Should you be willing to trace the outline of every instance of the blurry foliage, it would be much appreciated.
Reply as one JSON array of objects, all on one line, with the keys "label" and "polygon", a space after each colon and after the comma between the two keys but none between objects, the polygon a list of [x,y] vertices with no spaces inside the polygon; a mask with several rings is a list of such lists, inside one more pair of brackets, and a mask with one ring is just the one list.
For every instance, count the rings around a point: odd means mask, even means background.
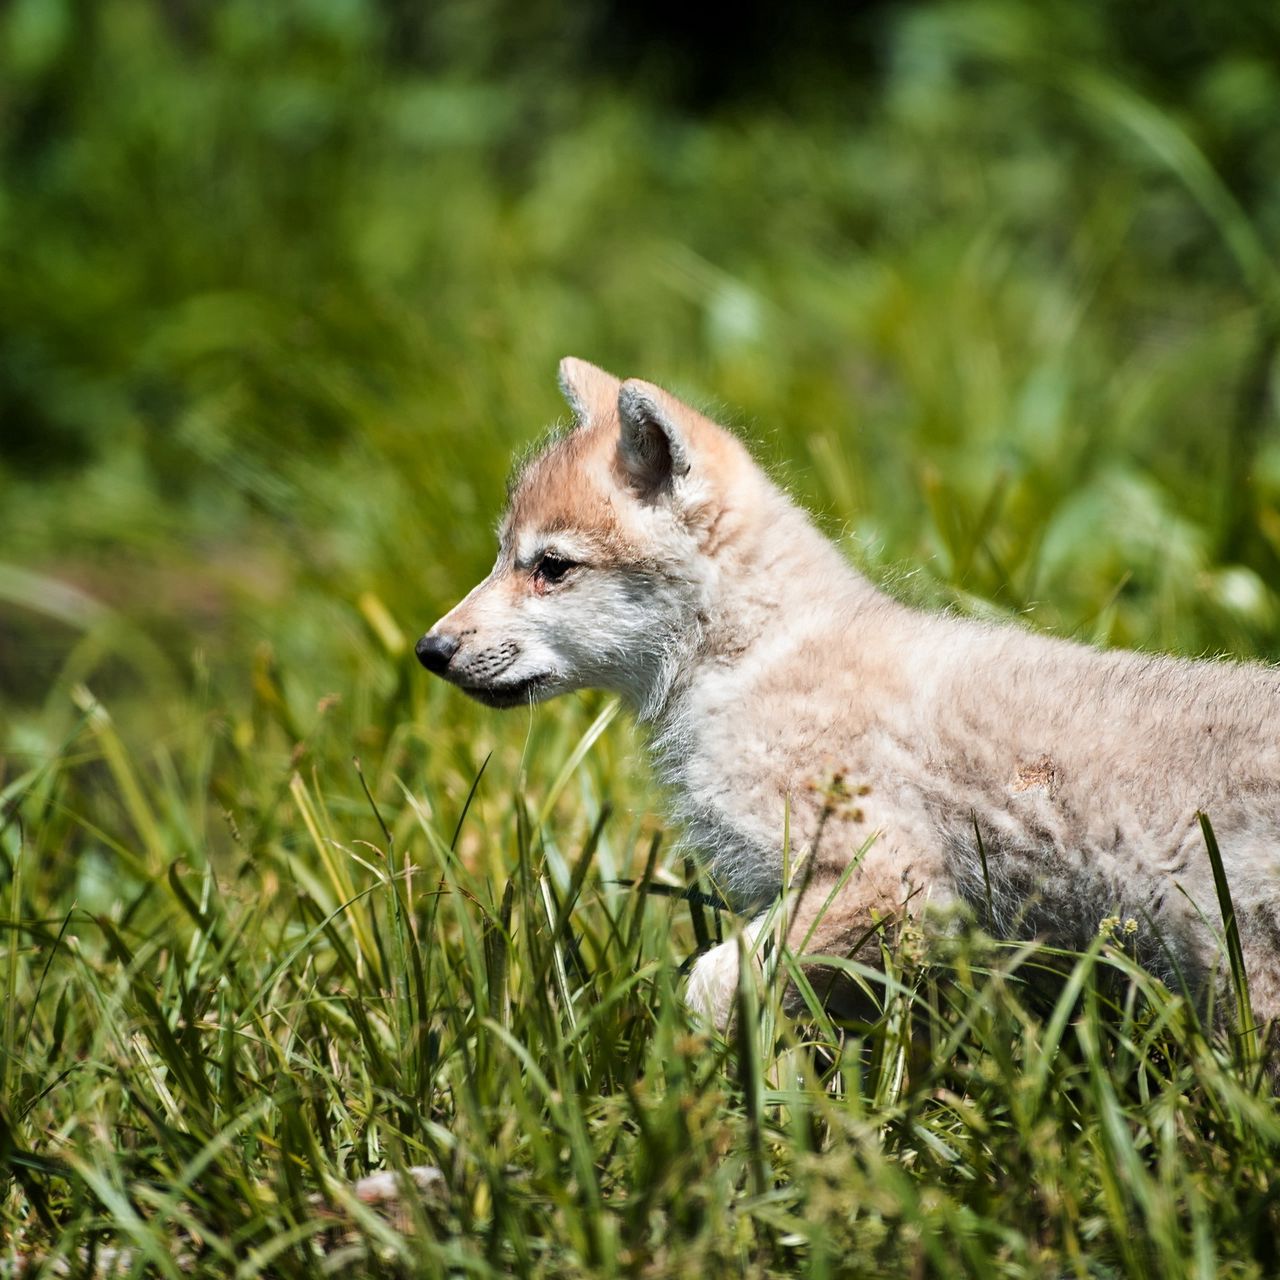
[{"label": "blurry foliage", "polygon": [[[81,591],[144,627],[182,669],[200,644],[243,680],[245,647],[265,637],[313,695],[349,678],[367,637],[355,602],[371,591],[408,633],[419,631],[484,569],[508,457],[560,411],[551,373],[566,351],[668,383],[737,422],[872,571],[908,594],[1033,613],[1042,625],[1122,644],[1280,654],[1280,447],[1274,425],[1280,207],[1280,20],[1269,2],[1223,6],[984,2],[745,9],[731,30],[685,7],[330,0],[202,5],[185,0],[15,0],[0,15],[0,559]],[[29,590],[0,597],[0,696],[37,703],[73,638]]]}]

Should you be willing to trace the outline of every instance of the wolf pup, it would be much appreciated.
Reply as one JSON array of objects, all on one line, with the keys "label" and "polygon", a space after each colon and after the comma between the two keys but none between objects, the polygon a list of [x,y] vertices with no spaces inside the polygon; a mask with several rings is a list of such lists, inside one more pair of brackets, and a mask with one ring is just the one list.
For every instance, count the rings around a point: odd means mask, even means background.
[{"label": "wolf pup", "polygon": [[[785,824],[806,890],[788,918],[790,945],[811,955],[879,955],[878,926],[930,907],[967,905],[989,930],[1084,948],[1108,916],[1134,919],[1140,959],[1174,986],[1205,997],[1221,972],[1221,915],[1199,814],[1210,815],[1230,883],[1258,1022],[1280,1017],[1280,668],[1107,652],[1015,628],[922,613],[887,597],[861,576],[759,467],[736,437],[660,388],[565,358],[559,382],[576,421],[524,466],[512,488],[493,571],[417,643],[421,664],[488,706],[515,707],[588,686],[618,693],[651,728],[650,754],[692,844],[723,894],[741,911],[760,911],[783,890]],[[701,956],[689,980],[689,999],[722,1027],[731,1016],[740,952],[732,941]],[[859,858],[831,903],[831,890]]]}]

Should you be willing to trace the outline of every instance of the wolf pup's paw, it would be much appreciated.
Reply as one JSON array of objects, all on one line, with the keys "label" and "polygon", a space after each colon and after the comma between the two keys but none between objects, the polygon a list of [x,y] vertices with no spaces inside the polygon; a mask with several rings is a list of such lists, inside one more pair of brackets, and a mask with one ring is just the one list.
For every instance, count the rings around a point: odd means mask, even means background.
[{"label": "wolf pup's paw", "polygon": [[[693,966],[686,985],[685,1002],[696,1013],[710,1023],[717,1032],[724,1034],[729,1028],[735,1012],[740,968],[739,938],[731,939],[706,951]],[[742,929],[741,941],[749,955],[756,956],[757,969],[759,965],[756,944],[761,930],[768,920],[768,912],[755,918]]]},{"label": "wolf pup's paw", "polygon": [[686,985],[685,1001],[689,1008],[723,1034],[728,1028],[733,1012],[738,983],[739,963],[738,941],[732,939],[705,952],[693,966]]}]

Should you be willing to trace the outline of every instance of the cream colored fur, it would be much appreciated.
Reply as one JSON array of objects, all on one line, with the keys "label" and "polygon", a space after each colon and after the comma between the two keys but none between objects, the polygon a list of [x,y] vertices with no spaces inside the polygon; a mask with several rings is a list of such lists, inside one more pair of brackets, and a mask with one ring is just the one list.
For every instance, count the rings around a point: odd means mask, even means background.
[{"label": "cream colored fur", "polygon": [[[1084,947],[1110,915],[1136,920],[1141,958],[1171,983],[1203,995],[1221,962],[1215,930],[1221,920],[1198,814],[1210,815],[1230,877],[1257,1014],[1280,1016],[1280,671],[1271,667],[1104,652],[1019,629],[915,611],[871,585],[761,471],[735,437],[651,383],[618,380],[581,360],[565,359],[560,382],[577,420],[527,465],[514,485],[493,573],[427,634],[457,644],[443,675],[482,700],[507,706],[586,686],[619,692],[650,727],[651,755],[687,837],[724,893],[740,909],[758,911],[780,894],[784,822],[807,889],[789,924],[791,941],[814,955],[862,950],[875,961],[875,925],[924,907],[966,904],[993,931]],[[690,981],[690,998],[724,1024],[739,967],[735,942],[701,957]],[[860,863],[825,914],[820,910],[832,886],[861,849]]]}]

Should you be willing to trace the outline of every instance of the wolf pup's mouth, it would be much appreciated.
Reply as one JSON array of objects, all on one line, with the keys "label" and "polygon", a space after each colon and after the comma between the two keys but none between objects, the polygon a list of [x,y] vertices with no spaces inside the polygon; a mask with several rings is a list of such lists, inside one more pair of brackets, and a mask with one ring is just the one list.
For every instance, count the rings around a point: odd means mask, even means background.
[{"label": "wolf pup's mouth", "polygon": [[550,676],[542,673],[516,682],[486,685],[457,684],[458,688],[472,698],[487,706],[499,709],[507,709],[526,704],[537,699],[539,692],[549,681]]}]

